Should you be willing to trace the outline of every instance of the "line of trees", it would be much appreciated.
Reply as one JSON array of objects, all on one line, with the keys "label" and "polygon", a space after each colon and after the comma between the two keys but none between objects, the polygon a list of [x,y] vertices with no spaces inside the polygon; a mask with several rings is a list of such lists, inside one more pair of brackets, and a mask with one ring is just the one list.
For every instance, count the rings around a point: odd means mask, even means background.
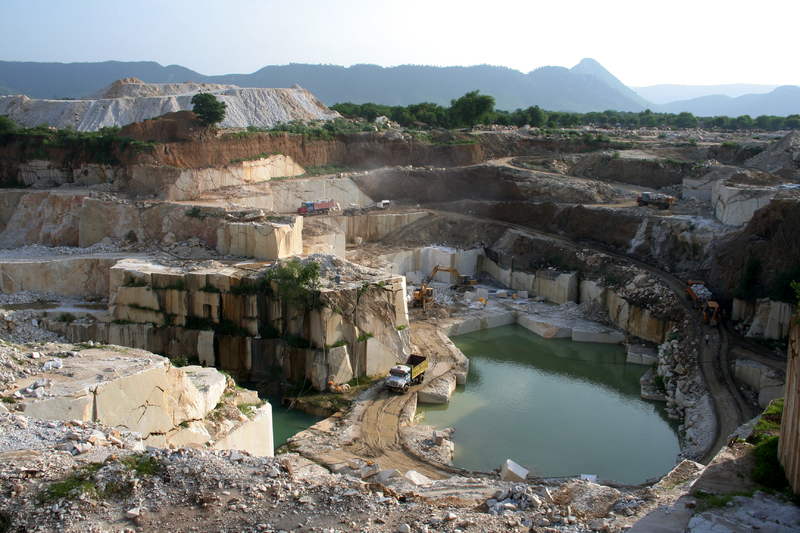
[{"label": "line of trees", "polygon": [[487,95],[481,95],[479,90],[468,92],[458,99],[451,100],[451,105],[447,108],[438,104],[424,102],[407,106],[389,106],[372,103],[359,104],[347,103],[337,103],[330,108],[349,118],[362,118],[370,122],[381,116],[385,116],[393,121],[405,126],[415,123],[422,123],[429,127],[435,128],[452,129],[474,126],[478,124],[493,124],[496,114],[494,109],[495,101],[494,97]]},{"label": "line of trees", "polygon": [[449,109],[437,104],[424,102],[407,106],[389,106],[372,103],[359,104],[347,103],[338,103],[330,107],[346,117],[353,118],[360,117],[371,122],[380,116],[385,116],[404,126],[421,123],[433,128],[453,129],[481,124],[491,124],[555,128],[588,125],[604,125],[628,127],[660,127],[693,128],[697,127],[742,130],[760,129],[765,130],[800,129],[800,114],[792,114],[785,117],[764,115],[753,118],[748,115],[733,117],[724,116],[698,117],[689,112],[673,113],[662,113],[650,111],[630,112],[611,110],[583,113],[545,111],[537,105],[513,111],[495,110],[493,97],[473,91],[452,102]]}]

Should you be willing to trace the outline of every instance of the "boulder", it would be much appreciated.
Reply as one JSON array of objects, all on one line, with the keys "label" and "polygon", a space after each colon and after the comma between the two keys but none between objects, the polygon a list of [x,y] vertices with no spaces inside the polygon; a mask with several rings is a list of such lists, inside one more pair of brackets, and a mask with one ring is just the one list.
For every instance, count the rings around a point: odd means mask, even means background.
[{"label": "boulder", "polygon": [[416,486],[429,485],[432,481],[432,480],[414,470],[408,470],[404,477],[406,481]]}]

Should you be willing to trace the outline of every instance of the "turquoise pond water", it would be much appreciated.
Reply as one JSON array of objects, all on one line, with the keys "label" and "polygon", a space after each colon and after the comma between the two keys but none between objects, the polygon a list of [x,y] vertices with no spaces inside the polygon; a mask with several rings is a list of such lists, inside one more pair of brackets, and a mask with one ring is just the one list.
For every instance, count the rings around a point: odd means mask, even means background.
[{"label": "turquoise pond water", "polygon": [[627,364],[623,346],[573,342],[569,339],[545,339],[515,324],[454,337],[453,341],[471,361],[466,386],[459,386],[448,405],[418,405],[418,415],[425,423],[439,428],[456,427],[454,466],[485,471],[499,468],[506,459],[511,459],[529,469],[535,475],[550,477],[593,474],[634,485],[668,472],[674,467],[679,450],[677,422],[666,418],[665,403],[641,400],[639,381],[647,366]]},{"label": "turquoise pond water", "polygon": [[261,399],[267,400],[272,404],[274,448],[276,449],[287,442],[287,440],[299,432],[324,419],[323,417],[308,414],[302,411],[292,409],[287,411],[286,407],[281,407],[281,395],[259,395]]}]

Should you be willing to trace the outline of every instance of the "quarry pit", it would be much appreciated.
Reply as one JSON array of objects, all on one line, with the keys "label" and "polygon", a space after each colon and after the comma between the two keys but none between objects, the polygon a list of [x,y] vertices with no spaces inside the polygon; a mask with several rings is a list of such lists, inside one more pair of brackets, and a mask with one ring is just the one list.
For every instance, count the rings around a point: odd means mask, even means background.
[{"label": "quarry pit", "polygon": [[[346,397],[351,406],[291,438],[287,449],[336,473],[363,476],[365,462],[391,470],[416,487],[454,476],[505,480],[506,472],[467,472],[452,465],[453,445],[447,432],[431,445],[432,428],[413,423],[417,402],[444,403],[466,378],[469,362],[447,337],[515,323],[543,337],[625,345],[628,364],[642,365],[641,397],[661,401],[670,418],[679,421],[680,454],[675,464],[710,463],[736,430],[783,393],[787,360],[744,336],[780,340],[787,336],[794,309],[783,302],[734,298],[749,258],[760,257],[759,285],[770,287],[783,269],[800,263],[800,205],[798,199],[800,136],[792,131],[773,140],[741,139],[720,132],[670,132],[662,138],[647,130],[612,131],[612,139],[635,147],[589,146],[533,130],[461,132],[468,144],[424,144],[402,130],[339,136],[331,142],[264,134],[241,136],[204,131],[192,118],[180,113],[132,125],[121,133],[162,143],[152,152],[121,154],[117,165],[92,162],[85,154],[20,159],[29,147],[17,142],[0,147],[1,179],[20,187],[0,189],[0,285],[4,312],[0,337],[20,347],[3,373],[4,395],[19,400],[5,405],[13,412],[36,418],[89,421],[140,433],[145,447],[235,449],[261,456],[273,456],[272,448],[256,442],[271,418],[269,404],[242,418],[234,411],[229,422],[206,423],[227,382],[197,377],[214,367],[271,392],[306,391],[380,376],[415,352],[431,361],[426,381],[406,395],[390,395],[380,384]],[[76,391],[66,386],[93,357],[147,358],[148,372],[164,372],[181,410],[158,415],[158,428],[138,426],[95,407],[77,407]],[[703,279],[728,313],[721,326],[705,325],[684,292],[687,279]],[[317,263],[320,275],[307,300],[291,299],[273,273],[297,257],[296,269]],[[474,290],[453,291],[451,274],[440,271],[430,282],[435,298],[424,310],[413,306],[412,293],[438,264],[478,279]],[[39,342],[52,342],[52,354],[69,352],[68,346],[113,347],[110,355],[89,354],[43,373],[39,356],[54,362]],[[637,206],[636,197],[648,189],[677,197],[670,209]],[[301,202],[330,199],[342,210],[299,216]],[[743,161],[729,146],[731,140],[764,150]],[[353,170],[311,177],[303,169],[338,164]],[[188,373],[156,355],[197,361]],[[493,484],[472,488],[475,498],[491,498]],[[642,489],[601,478],[603,485],[630,491]],[[614,521],[617,528],[633,524],[641,512]],[[100,398],[97,385],[74,382]],[[36,397],[37,379],[50,384]],[[392,202],[387,210],[375,205],[386,198]],[[680,147],[690,137],[700,142]]]}]

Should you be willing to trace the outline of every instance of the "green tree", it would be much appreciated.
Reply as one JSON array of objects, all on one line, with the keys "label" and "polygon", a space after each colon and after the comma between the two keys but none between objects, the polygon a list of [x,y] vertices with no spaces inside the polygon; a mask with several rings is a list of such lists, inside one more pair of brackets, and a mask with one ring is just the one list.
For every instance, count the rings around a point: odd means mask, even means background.
[{"label": "green tree", "polygon": [[223,121],[225,117],[225,111],[227,107],[226,103],[222,101],[218,101],[214,95],[209,93],[197,93],[192,97],[193,111],[206,126],[212,126]]},{"label": "green tree", "polygon": [[761,115],[755,118],[755,125],[760,129],[766,130],[770,128],[770,125],[772,117],[765,115]]},{"label": "green tree", "polygon": [[736,124],[738,128],[743,129],[752,129],[753,125],[753,119],[748,115],[743,115],[736,118]]},{"label": "green tree", "polygon": [[17,128],[16,123],[8,116],[4,115],[0,117],[0,134],[7,134],[14,133]]},{"label": "green tree", "polygon": [[494,97],[487,95],[480,95],[478,90],[467,93],[456,100],[451,100],[451,105],[449,109],[450,115],[455,126],[472,126],[481,123],[493,113],[495,102]]},{"label": "green tree", "polygon": [[529,124],[533,127],[541,127],[546,124],[548,118],[548,114],[544,111],[537,105],[529,107],[527,111],[530,119]]},{"label": "green tree", "polygon": [[698,122],[697,118],[693,114],[689,112],[681,112],[675,120],[675,125],[681,128],[694,128],[697,126]]}]

